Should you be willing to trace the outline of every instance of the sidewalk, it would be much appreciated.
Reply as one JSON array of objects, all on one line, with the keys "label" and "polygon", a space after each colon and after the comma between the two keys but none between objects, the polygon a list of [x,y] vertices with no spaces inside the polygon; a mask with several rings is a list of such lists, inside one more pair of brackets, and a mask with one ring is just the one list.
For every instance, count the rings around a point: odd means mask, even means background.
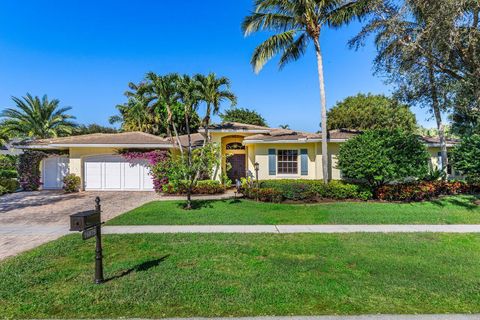
[{"label": "sidewalk", "polygon": [[146,225],[144,226],[107,226],[103,228],[103,232],[107,234],[125,234],[148,233],[283,233],[281,234],[290,233],[405,233],[426,232],[449,233],[480,233],[480,225]]}]

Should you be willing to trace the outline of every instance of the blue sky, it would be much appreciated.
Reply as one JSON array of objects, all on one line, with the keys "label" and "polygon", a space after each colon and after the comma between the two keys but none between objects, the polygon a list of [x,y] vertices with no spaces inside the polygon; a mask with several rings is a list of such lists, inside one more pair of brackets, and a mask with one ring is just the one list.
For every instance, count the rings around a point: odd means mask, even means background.
[{"label": "blue sky", "polygon": [[[188,74],[213,72],[231,78],[232,90],[238,95],[238,106],[258,110],[267,120],[269,125],[289,124],[294,129],[313,131],[318,130],[320,119],[319,92],[313,48],[304,58],[279,71],[274,60],[258,75],[254,74],[249,63],[251,53],[266,35],[257,35],[245,38],[239,28],[242,20],[252,7],[252,0],[221,1],[217,0],[188,0],[184,1],[164,0],[139,0],[135,1],[117,0],[72,0],[68,1],[52,0],[2,0],[0,6],[0,109],[12,106],[10,96],[21,96],[28,92],[37,95],[47,94],[51,98],[59,98],[63,106],[70,106],[79,123],[91,123],[108,124],[108,117],[116,113],[115,105],[125,102],[123,94],[129,81],[139,82],[147,71],[161,73],[176,72]],[[372,75],[372,62],[376,49],[370,44],[358,51],[348,49],[346,43],[361,27],[355,23],[340,30],[326,30],[322,36],[328,107],[348,96],[361,92],[384,93],[389,94],[390,90],[379,78]],[[413,109],[420,123],[429,127],[434,126],[424,110]]]}]

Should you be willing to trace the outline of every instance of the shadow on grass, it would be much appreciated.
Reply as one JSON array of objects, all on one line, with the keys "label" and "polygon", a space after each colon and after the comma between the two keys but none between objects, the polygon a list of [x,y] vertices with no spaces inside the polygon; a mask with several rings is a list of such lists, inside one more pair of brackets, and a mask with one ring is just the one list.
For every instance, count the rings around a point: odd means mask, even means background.
[{"label": "shadow on grass", "polygon": [[451,205],[455,206],[462,207],[468,210],[474,210],[479,208],[479,206],[474,202],[478,201],[479,197],[480,196],[473,196],[469,197],[460,198],[456,197],[448,197],[430,201],[431,203],[440,207],[444,207],[448,205]]},{"label": "shadow on grass", "polygon": [[[205,208],[213,208],[213,204],[215,203],[232,204],[236,204],[241,203],[241,200],[237,198],[233,199],[225,200],[192,200],[192,206],[191,210],[199,210]],[[183,202],[177,204],[178,208],[182,209],[186,209],[186,200],[185,202],[181,201]]]},{"label": "shadow on grass", "polygon": [[106,281],[103,282],[107,282],[121,278],[130,274],[133,272],[143,272],[155,267],[159,265],[169,257],[169,255],[167,255],[160,258],[140,263],[132,268],[126,270],[121,272],[122,273],[118,274],[104,280]]}]

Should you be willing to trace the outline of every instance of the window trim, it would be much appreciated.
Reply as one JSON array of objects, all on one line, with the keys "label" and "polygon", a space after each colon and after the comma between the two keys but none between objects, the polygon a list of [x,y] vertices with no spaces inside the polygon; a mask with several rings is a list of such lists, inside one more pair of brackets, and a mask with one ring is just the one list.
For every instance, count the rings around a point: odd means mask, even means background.
[{"label": "window trim", "polygon": [[[276,149],[276,175],[281,177],[284,176],[289,177],[296,176],[300,176],[300,173],[299,173],[301,169],[300,166],[300,149],[296,148],[293,148],[289,149]],[[295,173],[280,173],[279,170],[279,151],[296,151],[297,153],[296,161],[297,167],[297,172]]]}]

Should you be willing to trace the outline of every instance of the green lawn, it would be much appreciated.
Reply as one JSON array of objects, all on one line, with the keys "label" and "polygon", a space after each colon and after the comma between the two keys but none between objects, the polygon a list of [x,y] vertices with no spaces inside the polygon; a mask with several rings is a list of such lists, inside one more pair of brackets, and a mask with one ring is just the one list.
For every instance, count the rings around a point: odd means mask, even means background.
[{"label": "green lawn", "polygon": [[406,313],[461,313],[480,312],[480,235],[426,234],[348,234],[338,235],[312,234],[278,235],[242,234],[110,235],[105,237],[104,245],[106,277],[113,279],[100,286],[92,284],[94,247],[93,239],[83,242],[76,233],[0,263],[0,317],[15,318],[159,317],[289,315]]},{"label": "green lawn", "polygon": [[412,203],[339,202],[309,205],[272,204],[243,200],[201,201],[195,201],[196,209],[189,211],[183,209],[184,201],[161,201],[151,202],[122,215],[108,222],[111,225],[168,225],[213,224],[371,224],[480,224],[480,206],[473,203],[477,198],[470,196],[457,196],[429,202]]}]

